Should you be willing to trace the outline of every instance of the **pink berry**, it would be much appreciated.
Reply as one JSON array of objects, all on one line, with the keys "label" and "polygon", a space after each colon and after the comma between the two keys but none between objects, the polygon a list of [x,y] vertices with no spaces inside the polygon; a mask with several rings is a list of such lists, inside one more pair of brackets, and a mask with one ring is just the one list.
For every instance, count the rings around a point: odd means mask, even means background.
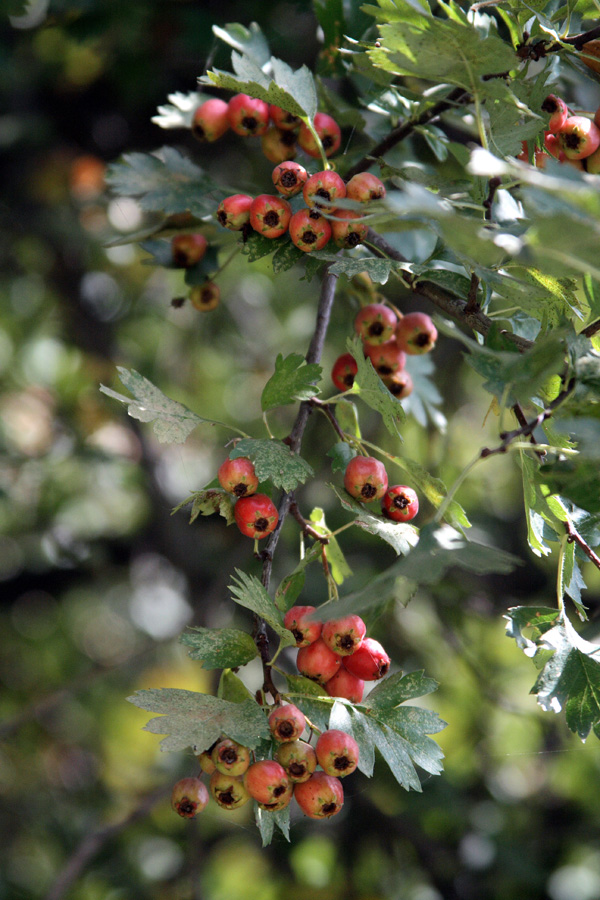
[{"label": "pink berry", "polygon": [[234,516],[239,529],[245,535],[252,538],[263,539],[276,528],[278,520],[278,513],[277,509],[269,497],[263,494],[255,494],[251,496],[240,497],[236,503],[234,509]]},{"label": "pink berry", "polygon": [[335,211],[331,220],[332,236],[337,246],[347,249],[351,249],[361,244],[367,237],[369,226],[365,223],[359,222],[360,214],[350,210],[340,210]]},{"label": "pink berry", "polygon": [[394,339],[380,345],[363,344],[363,349],[366,357],[370,359],[375,370],[382,379],[390,377],[404,368],[406,361],[406,357],[405,353],[396,340]]},{"label": "pink berry", "polygon": [[340,618],[329,620],[323,624],[322,639],[329,649],[342,656],[351,655],[359,647],[366,633],[366,626],[360,615],[350,614]]},{"label": "pink berry", "polygon": [[321,249],[327,244],[331,237],[332,229],[329,221],[313,209],[302,208],[291,216],[289,223],[290,238],[296,247],[305,252],[310,252]]},{"label": "pink berry", "polygon": [[600,129],[592,120],[582,116],[570,116],[566,121],[558,135],[559,143],[567,158],[573,160],[580,160],[593,154],[600,145]]},{"label": "pink berry", "polygon": [[430,317],[422,312],[413,312],[405,315],[399,320],[396,330],[396,341],[400,349],[410,355],[419,355],[431,351],[435,345],[438,335],[437,330]]},{"label": "pink berry", "polygon": [[279,192],[286,197],[291,197],[301,192],[308,178],[308,174],[305,168],[296,162],[290,161],[284,161],[274,168],[272,175],[272,180],[274,185]]},{"label": "pink berry", "polygon": [[[326,157],[332,156],[339,148],[341,144],[341,129],[334,119],[330,116],[324,113],[316,113],[314,120],[314,127],[321,141]],[[317,159],[320,155],[318,146],[309,128],[303,123],[300,129],[298,140],[300,147],[310,156]]]},{"label": "pink berry", "polygon": [[341,664],[341,656],[334,652],[320,638],[306,647],[299,648],[297,659],[297,667],[299,672],[306,677],[323,684],[330,680],[339,668]]},{"label": "pink berry", "polygon": [[[330,697],[338,697],[347,699],[354,703],[361,703],[363,698],[364,690],[364,681],[347,670],[342,665],[336,674],[325,684],[325,688]],[[351,658],[350,656],[345,658]]]},{"label": "pink berry", "polygon": [[322,629],[322,622],[314,618],[316,608],[312,606],[294,606],[287,611],[284,617],[284,627],[291,631],[296,641],[296,646],[300,648],[305,647],[314,642],[320,637]]},{"label": "pink berry", "polygon": [[419,502],[416,492],[410,487],[403,485],[395,485],[388,488],[382,499],[382,512],[394,521],[409,521],[417,515],[419,508]]},{"label": "pink berry", "polygon": [[281,764],[274,760],[264,759],[254,763],[249,767],[244,776],[244,786],[251,797],[260,803],[269,804],[277,801],[288,789],[290,783],[287,775]]},{"label": "pink berry", "polygon": [[250,220],[250,210],[254,200],[252,196],[244,194],[234,194],[223,199],[218,206],[216,215],[219,222],[223,227],[233,231],[240,231]]},{"label": "pink berry", "polygon": [[546,97],[541,106],[542,110],[550,115],[548,126],[548,131],[554,134],[562,130],[568,118],[568,109],[566,103],[559,97],[553,94],[551,94]]},{"label": "pink berry", "polygon": [[370,502],[381,498],[387,489],[388,483],[387,473],[383,464],[372,457],[357,456],[350,460],[346,468],[344,476],[344,486],[350,495],[365,502]]},{"label": "pink berry", "polygon": [[355,739],[341,730],[332,729],[322,733],[318,738],[315,750],[318,762],[325,773],[337,777],[344,777],[354,772],[357,767],[359,759],[359,748]]},{"label": "pink berry", "polygon": [[303,189],[303,197],[307,207],[319,206],[323,200],[327,204],[332,204],[339,199],[343,199],[346,195],[346,186],[343,180],[337,173],[332,170],[326,170],[311,175],[306,182]]},{"label": "pink berry", "polygon": [[287,788],[279,794],[277,798],[272,800],[267,803],[257,802],[258,805],[261,809],[274,812],[283,809],[289,805],[293,796],[294,790],[294,785],[290,780],[287,787]]},{"label": "pink berry", "polygon": [[207,788],[199,778],[189,777],[180,780],[173,787],[171,798],[171,804],[173,809],[181,816],[187,818],[192,818],[204,809],[209,800],[209,796]]},{"label": "pink berry", "polygon": [[383,382],[392,395],[398,399],[402,399],[410,395],[414,389],[413,381],[409,373],[405,369],[400,369],[391,375],[383,378]]},{"label": "pink berry", "polygon": [[564,153],[561,149],[559,140],[557,135],[553,134],[548,131],[545,131],[544,136],[544,146],[550,155],[562,161],[565,159]]},{"label": "pink berry", "polygon": [[241,807],[251,799],[250,795],[244,785],[243,776],[236,776],[215,771],[210,777],[209,786],[209,790],[211,795],[218,805],[226,809],[235,809]]},{"label": "pink berry", "polygon": [[240,136],[261,136],[267,131],[269,120],[269,105],[258,98],[253,98],[241,92],[230,99],[228,106],[228,121],[232,130]]},{"label": "pink berry", "polygon": [[320,771],[314,773],[307,781],[294,785],[294,796],[299,806],[304,813],[311,818],[316,819],[328,818],[340,812],[344,801],[343,788],[339,779]]},{"label": "pink berry", "polygon": [[189,298],[191,305],[199,311],[206,312],[216,308],[220,302],[220,290],[217,284],[212,281],[206,281],[200,285],[195,285],[190,289]]},{"label": "pink berry", "polygon": [[275,741],[282,742],[294,741],[300,738],[306,727],[306,721],[302,712],[294,704],[285,704],[273,710],[269,716],[268,722]]},{"label": "pink berry", "polygon": [[259,482],[255,472],[254,465],[248,457],[239,457],[234,459],[227,459],[222,463],[217,472],[217,476],[219,483],[224,490],[238,497],[249,496],[255,494],[258,487]]},{"label": "pink berry", "polygon": [[283,766],[291,783],[300,783],[308,780],[316,768],[317,764],[316,754],[312,746],[307,742],[299,740],[282,743],[278,748],[276,754],[276,759]]},{"label": "pink berry", "polygon": [[358,370],[357,364],[351,353],[344,353],[335,362],[331,372],[331,378],[336,388],[341,391],[346,391],[352,387]]},{"label": "pink berry", "polygon": [[198,107],[195,112],[193,118],[191,128],[193,136],[198,140],[202,142],[213,142],[217,140],[229,129],[228,112],[228,103],[218,98],[211,98]]},{"label": "pink berry", "polygon": [[378,199],[383,199],[386,195],[386,190],[384,185],[378,177],[368,172],[363,172],[352,177],[348,182],[346,186],[346,198],[361,202],[367,202]]},{"label": "pink berry", "polygon": [[391,308],[383,304],[368,304],[360,309],[354,320],[354,329],[364,343],[375,345],[381,345],[392,339],[399,319]]},{"label": "pink berry", "polygon": [[275,105],[270,105],[269,110],[271,119],[277,128],[283,130],[296,130],[302,124],[302,120],[297,116]]},{"label": "pink berry", "polygon": [[381,644],[372,638],[365,637],[356,652],[350,656],[344,657],[343,664],[346,670],[364,681],[373,681],[378,680],[388,673],[390,665],[390,658]]},{"label": "pink berry", "polygon": [[274,195],[261,194],[255,198],[250,208],[250,223],[253,229],[265,237],[273,239],[281,236],[287,231],[292,213],[290,205],[286,200]]},{"label": "pink berry", "polygon": [[248,748],[228,738],[225,738],[216,744],[211,753],[211,758],[216,770],[224,774],[241,775],[246,771],[250,763],[250,753]]},{"label": "pink berry", "polygon": [[205,237],[201,234],[178,234],[173,237],[171,243],[171,249],[173,265],[180,268],[188,268],[198,263],[204,256],[207,249],[208,243]]},{"label": "pink berry", "polygon": [[281,131],[277,128],[269,128],[265,134],[261,137],[261,148],[264,155],[268,160],[276,164],[294,159],[296,155],[296,139],[295,134],[291,131]]}]

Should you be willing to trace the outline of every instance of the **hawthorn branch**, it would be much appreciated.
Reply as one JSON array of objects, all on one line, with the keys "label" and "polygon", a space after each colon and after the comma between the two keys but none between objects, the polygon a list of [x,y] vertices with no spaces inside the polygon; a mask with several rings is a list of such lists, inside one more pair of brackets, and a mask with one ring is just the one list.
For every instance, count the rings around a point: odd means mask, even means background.
[{"label": "hawthorn branch", "polygon": [[[550,53],[558,52],[563,49],[567,44],[573,46],[576,50],[581,51],[588,42],[600,37],[600,24],[587,31],[568,37],[562,38],[558,41],[552,41],[542,40],[532,43],[526,43],[520,44],[517,48],[517,54],[520,59],[536,61],[546,56]],[[482,2],[481,4],[476,4],[471,8],[476,9],[484,5]]]},{"label": "hawthorn branch", "polygon": [[581,334],[590,339],[597,333],[600,332],[600,320],[597,320],[584,328],[581,332]]},{"label": "hawthorn branch", "polygon": [[507,452],[509,445],[517,438],[522,437],[531,436],[536,428],[553,415],[556,410],[572,392],[575,386],[575,379],[571,379],[567,385],[547,407],[533,419],[519,428],[509,432],[503,432],[499,435],[503,442],[495,448],[483,448],[479,457],[484,458],[494,455]]},{"label": "hawthorn branch", "polygon": [[600,570],[600,558],[592,549],[577,531],[569,518],[568,520],[564,523],[568,536],[568,540],[570,543],[575,542],[582,550],[585,554],[594,564]]},{"label": "hawthorn branch", "polygon": [[289,506],[289,512],[301,526],[303,533],[307,534],[317,541],[324,545],[329,543],[329,538],[318,533],[302,515],[295,499],[293,499]]}]

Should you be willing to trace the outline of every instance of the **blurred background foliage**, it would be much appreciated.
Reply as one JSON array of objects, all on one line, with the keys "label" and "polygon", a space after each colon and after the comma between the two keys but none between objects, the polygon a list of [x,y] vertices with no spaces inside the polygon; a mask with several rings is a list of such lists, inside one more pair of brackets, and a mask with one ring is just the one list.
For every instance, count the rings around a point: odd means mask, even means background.
[{"label": "blurred background foliage", "polygon": [[[185,514],[171,515],[171,507],[212,479],[225,454],[223,433],[198,429],[184,446],[161,445],[98,391],[100,381],[117,388],[115,365],[133,367],[202,415],[236,422],[260,435],[259,397],[277,353],[304,352],[312,332],[318,287],[291,270],[274,280],[268,263],[234,262],[221,277],[222,305],[210,315],[170,307],[171,298],[183,292],[183,274],[143,265],[147,254],[133,246],[105,248],[106,241],[140,227],[136,203],[106,195],[104,167],[126,150],[150,150],[171,141],[221,180],[242,188],[268,178],[270,165],[250,142],[224,141],[217,153],[181,132],[162,133],[149,119],[171,91],[190,91],[208,64],[228,68],[228,51],[213,38],[212,24],[260,22],[274,53],[293,65],[320,66],[316,22],[310,2],[202,0],[58,0],[27,5],[14,0],[0,19],[0,484],[0,684],[1,897],[87,900],[124,898],[281,899],[430,900],[593,900],[600,897],[599,817],[596,795],[600,763],[595,739],[583,746],[560,719],[541,713],[528,693],[536,671],[503,632],[502,614],[510,605],[553,602],[554,561],[536,560],[526,551],[519,471],[509,458],[493,457],[464,484],[459,497],[483,539],[518,554],[524,563],[512,576],[479,578],[456,572],[373,626],[399,667],[424,670],[441,684],[427,702],[450,724],[438,737],[447,757],[444,775],[424,780],[422,795],[404,793],[381,764],[373,781],[355,774],[343,813],[327,823],[294,822],[290,846],[281,838],[263,851],[248,808],[228,815],[211,804],[196,822],[179,820],[166,798],[175,779],[196,772],[192,755],[160,754],[156,737],[140,730],[148,716],[124,701],[135,689],[162,686],[214,691],[214,677],[189,660],[176,637],[187,624],[249,624],[228,598],[227,585],[234,564],[254,571],[250,543],[214,516],[188,525]],[[434,356],[449,427],[444,435],[408,420],[404,451],[451,482],[480,446],[494,441],[496,426],[474,371],[462,365],[459,348],[442,339]],[[331,443],[326,423],[311,423],[304,452],[321,476],[299,494],[303,511],[322,505],[332,526],[345,520],[325,483],[332,478],[324,453]],[[345,531],[342,542],[353,571],[350,587],[364,584],[391,558],[374,537]],[[354,313],[353,299],[340,295],[323,361],[326,373],[344,346]],[[294,567],[298,549],[297,527],[288,521],[275,565],[280,577]],[[596,620],[600,573],[587,567],[592,626]],[[304,603],[326,599],[322,581],[309,570]],[[274,416],[276,431],[284,436],[292,411]],[[411,306],[391,283],[385,293],[403,308]],[[410,152],[426,157],[430,151],[417,135]],[[386,434],[377,437],[388,450],[396,449]],[[250,665],[250,688],[259,683]]]}]

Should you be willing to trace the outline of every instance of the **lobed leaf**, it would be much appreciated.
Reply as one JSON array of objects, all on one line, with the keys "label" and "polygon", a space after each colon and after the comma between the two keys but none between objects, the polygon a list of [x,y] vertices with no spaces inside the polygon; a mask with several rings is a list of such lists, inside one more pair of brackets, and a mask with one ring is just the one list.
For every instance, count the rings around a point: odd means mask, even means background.
[{"label": "lobed leaf", "polygon": [[371,408],[380,413],[384,424],[391,435],[396,438],[401,438],[399,427],[405,420],[405,414],[400,402],[390,394],[375,371],[370,360],[364,358],[361,341],[356,337],[347,339],[347,347],[357,363],[358,371],[353,385],[352,392],[359,395],[364,402]]},{"label": "lobed leaf", "polygon": [[281,441],[244,438],[236,444],[235,448],[230,454],[230,459],[247,456],[252,460],[259,481],[270,479],[274,486],[289,492],[295,488],[299,483],[304,483],[306,479],[314,474],[313,469],[302,457],[293,453],[288,446]]},{"label": "lobed leaf", "polygon": [[280,643],[282,647],[295,645],[295,640],[291,632],[283,626],[283,617],[278,609],[259,580],[255,577],[247,574],[236,568],[236,576],[230,588],[234,601],[240,605],[247,608],[266,621],[271,628],[276,632],[280,639]]},{"label": "lobed leaf", "polygon": [[189,648],[188,654],[192,659],[201,661],[204,669],[225,668],[230,669],[245,665],[257,656],[258,652],[254,641],[248,633],[235,629],[226,628],[220,629],[200,627],[196,627],[180,635],[180,642]]},{"label": "lobed leaf", "polygon": [[300,354],[292,353],[284,359],[282,354],[278,354],[275,364],[275,373],[267,382],[263,390],[261,398],[261,407],[264,412],[274,408],[292,403],[298,400],[307,400],[321,392],[315,385],[320,380],[322,373],[321,367],[316,364],[307,364],[304,357]]}]

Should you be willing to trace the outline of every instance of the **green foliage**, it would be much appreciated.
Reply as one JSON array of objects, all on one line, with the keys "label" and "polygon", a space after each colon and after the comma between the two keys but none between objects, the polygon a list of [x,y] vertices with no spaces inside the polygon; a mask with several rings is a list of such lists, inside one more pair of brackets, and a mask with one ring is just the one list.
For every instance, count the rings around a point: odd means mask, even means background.
[{"label": "green foliage", "polygon": [[282,354],[278,354],[275,364],[275,373],[267,382],[263,390],[261,398],[261,408],[265,411],[284,405],[290,404],[297,400],[307,400],[319,393],[319,389],[315,387],[321,376],[322,370],[320,366],[313,364],[306,364],[304,358],[299,354],[291,354],[284,360]]},{"label": "green foliage", "polygon": [[356,501],[347,494],[337,490],[332,484],[332,488],[336,494],[343,508],[348,510],[355,514],[354,524],[371,534],[378,536],[392,547],[398,555],[406,555],[418,542],[418,529],[407,523],[397,523],[375,514],[363,504]]},{"label": "green foliage", "polygon": [[352,392],[358,394],[366,405],[380,413],[382,420],[390,434],[394,437],[401,437],[399,427],[405,420],[405,414],[401,404],[396,398],[392,396],[376,373],[369,359],[365,359],[359,338],[347,338],[347,348],[354,358],[359,368],[353,385]]},{"label": "green foliage", "polygon": [[236,576],[230,588],[234,601],[240,605],[250,610],[270,625],[279,637],[281,646],[290,646],[295,644],[294,638],[290,631],[283,627],[283,618],[261,583],[254,576],[250,576],[236,568]]},{"label": "green foliage", "polygon": [[218,669],[233,668],[245,665],[257,656],[257,650],[253,639],[248,633],[233,629],[214,629],[199,627],[194,627],[192,631],[184,632],[180,638],[180,642],[189,648],[188,653],[190,658],[200,661],[205,669]]},{"label": "green foliage", "polygon": [[291,452],[288,446],[281,441],[244,438],[236,444],[235,448],[230,454],[231,459],[246,456],[250,458],[254,465],[259,481],[270,479],[275,487],[288,491],[293,490],[299,483],[303,483],[313,474],[313,470],[303,458]]},{"label": "green foliage", "polygon": [[196,492],[179,504],[173,510],[173,514],[192,503],[189,521],[191,525],[199,515],[207,516],[217,512],[226,519],[226,524],[230,525],[234,523],[234,499],[231,494],[219,488],[211,488]]}]

